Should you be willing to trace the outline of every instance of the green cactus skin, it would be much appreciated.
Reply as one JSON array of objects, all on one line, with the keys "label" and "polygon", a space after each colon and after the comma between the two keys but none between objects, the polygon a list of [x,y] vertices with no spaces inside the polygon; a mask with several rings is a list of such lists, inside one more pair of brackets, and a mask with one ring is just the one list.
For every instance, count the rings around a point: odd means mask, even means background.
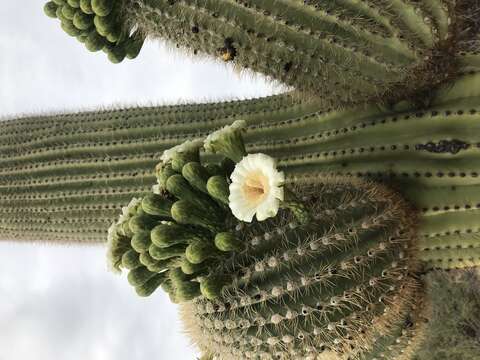
[{"label": "green cactus skin", "polygon": [[[276,218],[262,223],[242,224],[234,228],[246,247],[212,266],[208,275],[199,279],[202,295],[187,303],[181,302],[187,331],[202,351],[216,355],[223,359],[292,358],[304,359],[325,352],[352,358],[368,353],[376,340],[385,336],[397,339],[396,326],[401,327],[412,306],[416,293],[417,281],[409,275],[416,270],[414,243],[414,217],[404,202],[397,196],[376,185],[334,178],[321,181],[321,185],[298,183],[295,190],[316,216],[308,224],[300,225],[291,211],[286,210]],[[365,336],[373,322],[377,333]]]},{"label": "green cactus skin", "polygon": [[[437,98],[426,110],[409,110],[409,104],[400,104],[395,108],[370,107],[332,111],[324,110],[316,100],[299,100],[296,96],[282,95],[254,100],[216,104],[143,108],[26,118],[1,122],[0,127],[0,210],[2,214],[0,225],[3,236],[10,239],[94,242],[103,242],[107,228],[122,206],[134,196],[146,194],[155,180],[153,170],[163,150],[190,138],[196,138],[237,119],[245,119],[249,125],[246,138],[248,152],[265,152],[279,159],[279,165],[287,174],[287,180],[293,182],[306,177],[327,178],[333,175],[355,178],[374,178],[398,188],[406,198],[421,211],[419,245],[422,257],[432,267],[449,268],[480,264],[479,246],[477,242],[480,180],[476,164],[478,154],[479,75],[468,75],[439,93]],[[462,140],[467,147],[444,153],[416,149],[417,145],[439,144],[442,140]]]},{"label": "green cactus skin", "polygon": [[[416,214],[399,196],[380,185],[347,178],[331,178],[304,182],[298,181],[291,191],[312,213],[305,223],[298,222],[296,212],[283,208],[276,218],[248,224],[225,218],[222,226],[212,227],[209,216],[196,216],[194,228],[177,219],[176,212],[189,213],[189,206],[175,211],[175,204],[188,200],[178,200],[172,207],[170,220],[167,224],[159,217],[148,217],[148,221],[138,221],[143,215],[143,201],[137,200],[125,210],[121,222],[113,227],[114,240],[118,242],[110,248],[111,260],[129,271],[128,281],[140,294],[154,292],[148,284],[158,271],[164,282],[155,281],[154,286],[161,285],[174,301],[184,304],[184,312],[190,316],[188,328],[192,337],[202,351],[231,359],[256,358],[257,354],[272,354],[286,359],[294,355],[303,359],[317,352],[329,351],[340,356],[355,356],[369,353],[376,339],[397,336],[394,331],[408,314],[416,296],[417,280],[410,275],[418,271],[415,244]],[[153,267],[154,260],[143,256],[145,247],[134,247],[135,235],[149,232],[152,243],[147,251],[153,259],[163,261],[161,266]],[[366,340],[363,335],[374,322],[376,331]],[[124,234],[124,223],[128,224],[129,234]],[[167,198],[174,196],[171,192],[163,194]],[[171,175],[167,183],[180,175]]]},{"label": "green cactus skin", "polygon": [[[110,7],[113,2],[105,0],[92,0],[92,4],[106,3],[96,20],[107,19],[106,13],[129,30],[138,27],[138,34],[134,34],[121,46],[122,56],[112,61],[119,62],[126,56],[132,58],[137,56],[146,35],[166,40],[195,54],[199,52],[227,61],[231,61],[238,67],[251,69],[320,98],[326,105],[335,106],[373,100],[397,99],[415,95],[450,79],[460,71],[470,70],[468,63],[477,58],[478,40],[475,30],[479,26],[470,19],[478,5],[471,1],[450,2],[441,0],[371,0],[365,1],[343,0],[322,1],[318,0],[254,0],[219,1],[215,0],[124,0],[116,2],[113,11]],[[102,26],[97,28],[102,35],[108,35]]]}]

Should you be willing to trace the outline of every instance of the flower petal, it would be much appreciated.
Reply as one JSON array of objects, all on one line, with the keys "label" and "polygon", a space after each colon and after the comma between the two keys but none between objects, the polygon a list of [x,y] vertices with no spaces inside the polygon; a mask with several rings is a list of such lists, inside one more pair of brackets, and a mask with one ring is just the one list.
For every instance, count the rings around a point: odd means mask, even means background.
[{"label": "flower petal", "polygon": [[229,187],[230,192],[229,199],[229,205],[234,216],[243,221],[251,221],[255,214],[258,222],[277,215],[280,204],[284,197],[284,193],[283,186],[285,179],[284,173],[277,170],[275,159],[262,153],[246,155],[236,166],[230,177],[232,181]]}]

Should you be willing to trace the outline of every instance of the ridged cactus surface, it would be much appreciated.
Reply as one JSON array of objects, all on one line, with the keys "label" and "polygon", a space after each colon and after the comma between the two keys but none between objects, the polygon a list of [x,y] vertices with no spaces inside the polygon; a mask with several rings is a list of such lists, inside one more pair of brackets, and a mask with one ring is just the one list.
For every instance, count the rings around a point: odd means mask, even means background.
[{"label": "ridged cactus surface", "polygon": [[[140,49],[144,36],[164,39],[195,54],[202,53],[264,74],[319,98],[326,104],[336,105],[357,103],[368,100],[384,101],[426,93],[436,85],[451,79],[461,71],[479,68],[478,22],[474,18],[479,6],[475,1],[426,0],[422,1],[398,0],[341,1],[293,0],[274,1],[270,0],[215,1],[211,0],[105,0],[112,8],[111,12],[95,11],[93,24],[85,30],[63,14],[81,12],[82,8],[72,10],[69,4],[58,5],[54,2],[47,3],[45,10],[47,14],[61,19],[63,29],[85,43],[90,50],[106,50],[113,62],[121,61],[129,51],[124,49],[124,43],[134,42],[135,56]],[[134,28],[135,32],[131,40],[125,40]],[[90,46],[92,34],[96,38],[94,46]],[[124,29],[124,35],[119,37],[117,29]],[[63,10],[57,14],[54,9]]]},{"label": "ridged cactus surface", "polygon": [[226,278],[221,297],[211,300],[202,296],[181,306],[189,334],[203,351],[217,355],[224,359],[260,358],[265,359],[314,359],[322,353],[354,358],[371,350],[374,342],[379,338],[394,332],[395,325],[400,327],[411,308],[417,289],[417,282],[410,275],[416,269],[413,246],[414,229],[413,218],[399,198],[378,188],[359,183],[346,183],[339,179],[332,179],[322,184],[299,184],[296,194],[315,217],[305,224],[299,224],[295,217],[286,210],[273,220],[247,225],[242,223],[235,228],[235,233],[246,247],[243,251],[236,252],[211,271],[207,277]]},{"label": "ridged cactus surface", "polygon": [[155,181],[153,169],[164,150],[185,140],[205,136],[212,130],[242,118],[249,124],[245,138],[248,152],[263,152],[276,157],[290,182],[312,177],[319,179],[326,177],[374,178],[398,189],[410,203],[421,212],[418,245],[422,258],[433,267],[449,268],[478,264],[480,256],[476,235],[478,231],[479,194],[478,151],[478,75],[469,75],[439,93],[437,100],[424,110],[412,110],[405,104],[390,109],[373,106],[337,111],[325,109],[317,102],[284,95],[255,100],[217,104],[130,109],[28,118],[2,122],[0,140],[0,203],[2,235],[8,239],[102,242],[112,218],[131,198],[147,193]]}]

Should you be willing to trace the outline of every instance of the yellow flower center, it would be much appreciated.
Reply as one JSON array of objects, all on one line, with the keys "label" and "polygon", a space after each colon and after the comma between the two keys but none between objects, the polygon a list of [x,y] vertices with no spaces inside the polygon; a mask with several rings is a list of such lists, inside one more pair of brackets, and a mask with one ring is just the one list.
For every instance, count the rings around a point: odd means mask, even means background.
[{"label": "yellow flower center", "polygon": [[261,202],[268,193],[270,189],[268,179],[263,173],[259,172],[255,172],[247,175],[244,183],[242,188],[245,198],[250,202],[257,204]]}]

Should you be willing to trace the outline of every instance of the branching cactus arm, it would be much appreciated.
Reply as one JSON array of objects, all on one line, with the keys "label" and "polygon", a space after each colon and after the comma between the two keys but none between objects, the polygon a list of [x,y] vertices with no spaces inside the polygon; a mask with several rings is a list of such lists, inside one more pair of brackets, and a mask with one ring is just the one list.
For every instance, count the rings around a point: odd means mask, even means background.
[{"label": "branching cactus arm", "polygon": [[[474,19],[479,7],[474,1],[453,1],[429,0],[416,2],[403,0],[387,1],[304,1],[288,0],[284,1],[258,0],[254,1],[172,0],[108,0],[112,9],[105,17],[103,11],[85,15],[83,8],[75,9],[61,1],[47,3],[45,10],[49,16],[58,17],[65,31],[85,43],[88,49],[94,51],[103,49],[112,61],[119,62],[126,56],[136,57],[145,37],[159,38],[187,50],[192,54],[202,53],[266,75],[322,100],[328,107],[374,100],[378,102],[394,101],[409,96],[423,95],[437,85],[449,80],[462,71],[478,69],[478,21]],[[90,26],[85,29],[69,14],[91,17]]]}]

